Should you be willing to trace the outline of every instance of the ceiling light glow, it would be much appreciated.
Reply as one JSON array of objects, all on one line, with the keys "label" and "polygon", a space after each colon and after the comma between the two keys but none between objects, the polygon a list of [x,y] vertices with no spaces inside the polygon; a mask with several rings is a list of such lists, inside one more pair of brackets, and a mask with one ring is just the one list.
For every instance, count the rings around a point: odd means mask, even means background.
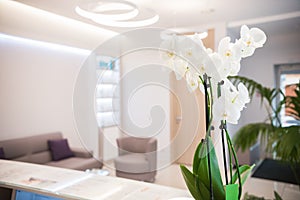
[{"label": "ceiling light glow", "polygon": [[97,7],[96,9],[95,7],[94,11],[89,11],[82,9],[81,8],[77,6],[75,9],[76,13],[80,15],[91,20],[97,19],[98,20],[104,20],[102,21],[109,20],[113,21],[124,20],[129,20],[137,16],[139,12],[138,9],[135,9],[129,12],[118,14],[100,14]]},{"label": "ceiling light glow", "polygon": [[114,3],[110,3],[108,4],[97,4],[97,7],[96,5],[95,11],[100,12],[105,12],[113,10],[131,10],[136,9],[136,6],[134,4]]},{"label": "ceiling light glow", "polygon": [[91,54],[91,52],[90,50],[74,47],[69,46],[65,45],[41,41],[25,38],[20,37],[11,35],[4,34],[0,33],[0,40],[3,39],[4,39],[7,41],[11,41],[26,45],[28,45],[47,49],[56,51],[67,52],[86,56]]},{"label": "ceiling light glow", "polygon": [[[101,0],[97,1],[93,0],[88,3],[84,2],[75,8],[76,13],[99,24],[107,26],[118,27],[138,27],[147,26],[155,23],[159,20],[159,16],[153,11],[149,9],[144,9],[142,13],[140,9],[133,3],[121,0],[111,0],[109,1],[105,0]],[[141,19],[140,14],[144,15],[147,14],[148,16]],[[135,20],[134,18],[139,18]]]}]

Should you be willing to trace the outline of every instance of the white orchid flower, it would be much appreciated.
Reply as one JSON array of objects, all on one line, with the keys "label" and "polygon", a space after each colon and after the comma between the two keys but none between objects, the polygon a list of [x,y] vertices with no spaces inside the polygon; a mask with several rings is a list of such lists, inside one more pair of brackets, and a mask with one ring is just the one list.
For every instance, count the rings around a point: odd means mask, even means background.
[{"label": "white orchid flower", "polygon": [[191,39],[184,36],[178,36],[178,38],[180,38],[178,45],[178,46],[180,50],[180,54],[186,59],[188,59],[194,56],[195,56],[195,46],[196,46],[195,42]]},{"label": "white orchid flower", "polygon": [[214,101],[213,108],[213,117],[214,121],[219,122],[222,120],[226,120],[229,123],[233,124],[237,124],[238,120],[240,117],[240,113],[239,109],[236,108],[238,107],[233,106],[231,95],[223,95]]},{"label": "white orchid flower", "polygon": [[223,61],[221,56],[217,53],[215,52],[211,54],[210,55],[210,59],[212,60],[213,66],[211,66],[217,70],[215,72],[214,70],[212,74],[208,73],[206,74],[209,76],[213,78],[217,82],[219,82],[224,79],[227,78],[230,72],[230,69],[226,66],[223,65]]},{"label": "white orchid flower", "polygon": [[238,75],[238,73],[240,70],[240,62],[238,61],[234,62],[231,62],[229,63],[230,67],[229,66],[230,69],[229,76],[234,76]]},{"label": "white orchid flower", "polygon": [[241,46],[238,44],[236,44],[230,43],[230,38],[228,37],[224,37],[220,42],[218,48],[218,52],[222,58],[222,59],[230,61],[240,61],[241,57]]},{"label": "white orchid flower", "polygon": [[[241,27],[241,38],[234,43],[230,43],[230,38],[226,37],[221,40],[218,46],[218,51],[214,52],[210,49],[205,48],[200,38],[196,35],[190,37],[180,36],[176,36],[168,37],[165,42],[162,43],[161,47],[166,53],[161,56],[171,64],[177,80],[181,79],[185,76],[189,92],[195,91],[198,87],[204,94],[204,87],[202,78],[206,75],[209,77],[207,82],[209,89],[208,94],[212,100],[213,98],[212,112],[213,120],[219,123],[221,120],[225,120],[229,123],[236,124],[240,118],[241,112],[245,106],[250,100],[248,91],[244,84],[240,83],[237,88],[226,78],[229,76],[233,76],[237,75],[240,69],[240,63],[241,59],[252,55],[256,48],[262,47],[266,40],[266,36],[264,32],[257,28],[252,28],[250,29],[245,25]],[[220,86],[220,81],[224,81],[224,84]]]},{"label": "white orchid flower", "polygon": [[208,55],[205,56],[203,56],[199,57],[199,58],[194,65],[195,66],[195,70],[199,75],[204,76],[202,75],[206,74],[211,77],[218,72],[216,70],[214,64],[211,59]]},{"label": "white orchid flower", "polygon": [[199,76],[195,73],[192,73],[189,69],[186,73],[186,79],[188,90],[191,92],[195,91],[199,86],[199,82],[200,82]]},{"label": "white orchid flower", "polygon": [[250,99],[248,90],[244,84],[243,83],[239,83],[238,85],[238,89],[239,93],[237,98],[236,99],[236,103],[237,105],[240,109],[241,110],[246,107],[244,106],[251,101],[250,100]]},{"label": "white orchid flower", "polygon": [[174,73],[175,71],[176,79],[178,80],[182,79],[185,75],[188,69],[188,62],[184,60],[179,57],[176,57],[174,60],[173,67]]},{"label": "white orchid flower", "polygon": [[250,100],[249,94],[248,90],[245,85],[241,82],[238,84],[238,88],[237,88],[227,79],[224,80],[224,85],[223,85],[225,92],[228,91],[230,91],[232,95],[232,100],[235,105],[241,110],[246,106],[244,105],[250,102]]},{"label": "white orchid flower", "polygon": [[240,31],[241,37],[241,38],[238,42],[242,47],[242,58],[244,58],[253,55],[254,52],[256,48],[262,47],[263,45],[266,41],[266,37],[265,33],[261,30],[257,28],[253,28],[249,29],[246,25],[243,25],[241,28],[241,33]]},{"label": "white orchid flower", "polygon": [[167,61],[171,59],[174,59],[178,53],[178,47],[177,42],[178,44],[178,38],[174,34],[171,36],[167,38],[169,39],[163,40],[163,41],[160,46],[161,51],[160,52],[162,58]]},{"label": "white orchid flower", "polygon": [[213,115],[216,121],[217,120],[226,120],[228,123],[235,124],[237,123],[239,119],[241,114],[240,112],[242,111],[246,104],[250,102],[249,94],[247,89],[243,83],[239,83],[238,87],[238,91],[237,88],[227,79],[225,79],[224,83],[225,84],[221,86],[221,97],[217,98],[214,102],[213,109]]},{"label": "white orchid flower", "polygon": [[234,43],[236,44],[230,43],[230,38],[228,37],[224,37],[220,42],[218,48],[218,55],[219,53],[221,60],[222,58],[222,64],[219,68],[218,70],[221,75],[225,78],[230,75],[232,76],[237,75],[240,69],[241,51],[241,47],[240,43]]},{"label": "white orchid flower", "polygon": [[190,37],[185,37],[181,36],[181,38],[178,43],[178,46],[180,49],[179,53],[182,58],[184,59],[192,65],[196,66],[200,64],[203,59],[203,58],[206,53],[205,49],[201,41],[196,41],[195,42],[196,38]]},{"label": "white orchid flower", "polygon": [[244,84],[243,83],[239,83],[238,86],[238,90],[228,79],[227,84],[228,85],[230,85],[229,90],[230,90],[232,95],[232,99],[231,100],[234,104],[240,111],[244,109],[242,108],[245,108],[245,105],[250,102],[250,99],[248,90]]}]

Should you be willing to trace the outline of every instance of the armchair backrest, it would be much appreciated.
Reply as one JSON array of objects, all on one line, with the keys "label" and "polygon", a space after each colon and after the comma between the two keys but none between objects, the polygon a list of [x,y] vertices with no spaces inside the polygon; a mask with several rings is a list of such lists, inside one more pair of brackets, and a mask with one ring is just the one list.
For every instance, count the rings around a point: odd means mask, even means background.
[{"label": "armchair backrest", "polygon": [[146,138],[128,137],[123,137],[121,138],[117,138],[117,144],[119,148],[119,154],[121,155],[125,153],[146,153],[156,151],[157,147],[157,140],[154,138]]},{"label": "armchair backrest", "polygon": [[156,170],[157,156],[156,149],[157,151],[157,139],[153,138],[146,138],[128,137],[124,137],[120,138],[117,138],[117,144],[119,148],[119,155],[122,155],[130,153],[143,153],[146,157],[150,164],[150,171],[154,171]]}]

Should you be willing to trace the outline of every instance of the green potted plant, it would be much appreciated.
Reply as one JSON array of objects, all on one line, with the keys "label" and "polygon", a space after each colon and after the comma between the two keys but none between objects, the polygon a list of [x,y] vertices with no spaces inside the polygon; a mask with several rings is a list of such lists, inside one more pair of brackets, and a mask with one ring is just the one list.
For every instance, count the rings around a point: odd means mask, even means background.
[{"label": "green potted plant", "polygon": [[[293,167],[300,164],[300,124],[284,127],[280,119],[280,113],[283,108],[289,108],[289,112],[291,116],[298,120],[300,119],[300,79],[295,90],[294,89],[295,96],[287,96],[278,88],[271,88],[265,87],[255,81],[245,77],[236,76],[229,78],[235,82],[243,82],[249,90],[250,98],[252,98],[257,91],[260,94],[261,102],[265,102],[265,108],[268,112],[268,118],[266,121],[257,123],[251,123],[244,126],[239,129],[233,139],[234,144],[237,150],[240,149],[244,151],[254,145],[259,140],[266,145],[266,151],[271,153],[276,156],[276,159],[287,162]],[[279,103],[274,103],[276,99],[280,99]],[[300,180],[297,180],[297,181],[300,186]]]}]

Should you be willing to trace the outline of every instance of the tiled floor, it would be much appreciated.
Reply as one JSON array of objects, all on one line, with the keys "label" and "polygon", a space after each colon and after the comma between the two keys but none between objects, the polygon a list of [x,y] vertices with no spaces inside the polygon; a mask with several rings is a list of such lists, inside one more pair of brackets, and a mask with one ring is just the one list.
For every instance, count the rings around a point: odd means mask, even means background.
[{"label": "tiled floor", "polygon": [[[300,189],[297,185],[288,184],[280,182],[276,182],[263,179],[253,178],[249,178],[246,182],[243,188],[243,194],[247,192],[254,195],[261,197],[265,197],[267,199],[273,199],[274,197],[273,191],[276,190],[281,196],[285,200],[300,200]],[[173,164],[168,167],[160,170],[157,173],[155,184],[158,184],[183,189],[187,189],[184,180],[181,175],[180,168],[178,164]],[[110,176],[115,176],[114,168],[110,167],[104,167],[104,169],[108,169],[110,172]]]}]

